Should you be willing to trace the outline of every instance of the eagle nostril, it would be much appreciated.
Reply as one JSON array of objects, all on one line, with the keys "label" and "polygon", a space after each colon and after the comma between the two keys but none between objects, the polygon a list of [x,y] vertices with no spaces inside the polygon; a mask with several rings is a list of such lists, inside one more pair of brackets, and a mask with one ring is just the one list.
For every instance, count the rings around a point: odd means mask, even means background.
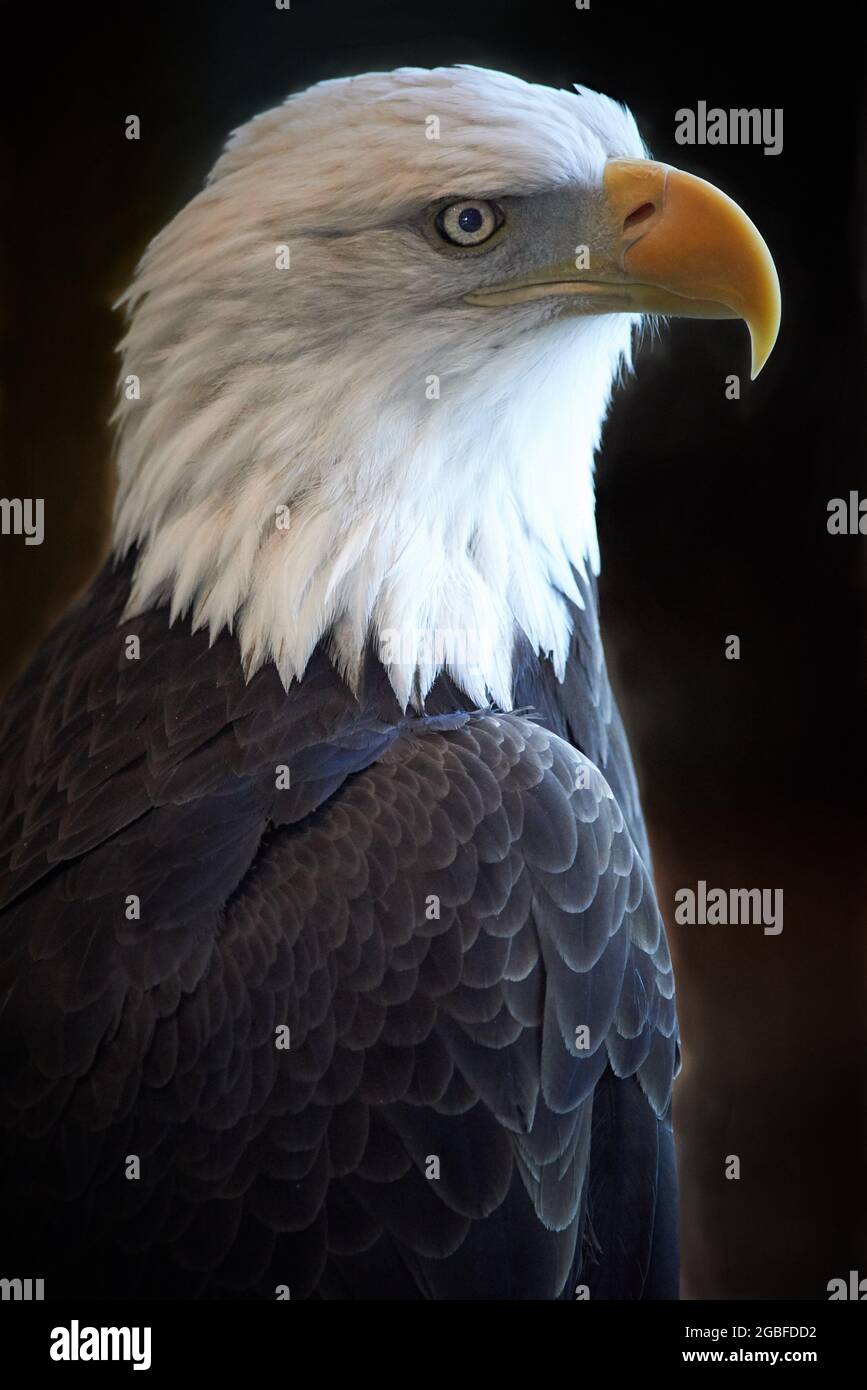
[{"label": "eagle nostril", "polygon": [[623,225],[623,231],[630,231],[645,221],[653,215],[656,210],[655,204],[651,202],[647,202],[642,204],[638,207],[625,218]]}]

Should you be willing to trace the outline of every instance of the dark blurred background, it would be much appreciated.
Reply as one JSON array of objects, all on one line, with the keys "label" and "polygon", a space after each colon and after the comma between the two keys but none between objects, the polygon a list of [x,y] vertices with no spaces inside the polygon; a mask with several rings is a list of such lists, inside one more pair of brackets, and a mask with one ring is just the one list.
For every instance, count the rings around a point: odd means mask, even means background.
[{"label": "dark blurred background", "polygon": [[[106,553],[111,494],[111,412],[121,323],[111,309],[148,240],[199,187],[230,129],[320,78],[396,66],[472,62],[563,87],[579,81],[629,103],[655,156],[711,179],[751,213],[780,268],[784,306],[780,343],[757,383],[749,384],[747,331],[739,324],[674,323],[642,351],[609,421],[599,471],[603,612],[609,658],[638,762],[661,899],[676,961],[686,1061],[676,1097],[686,1298],[825,1297],[828,1279],[867,1272],[864,1189],[866,1016],[863,939],[867,877],[864,780],[864,538],[827,535],[828,499],[867,489],[864,462],[864,134],[861,43],[842,5],[797,13],[779,4],[717,7],[614,0],[539,2],[294,0],[285,12],[270,0],[99,7],[2,8],[8,107],[2,126],[2,496],[46,499],[46,539],[41,548],[0,536],[0,685],[5,686]],[[784,932],[766,937],[759,926],[675,926],[673,893],[702,879],[711,887],[784,888]],[[774,157],[753,146],[679,147],[674,140],[676,110],[707,106],[783,108],[784,152]],[[742,400],[725,400],[727,373],[740,373]],[[142,140],[124,139],[125,116],[141,116]],[[741,1180],[724,1179],[726,1155],[741,1156]],[[741,637],[741,660],[724,659],[727,635]]]}]

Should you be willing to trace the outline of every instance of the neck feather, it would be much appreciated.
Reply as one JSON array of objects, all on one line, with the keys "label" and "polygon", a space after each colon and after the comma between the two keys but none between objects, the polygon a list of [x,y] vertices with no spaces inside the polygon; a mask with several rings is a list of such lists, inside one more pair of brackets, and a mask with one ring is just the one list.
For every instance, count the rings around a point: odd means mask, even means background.
[{"label": "neck feather", "polygon": [[470,372],[421,376],[413,399],[405,388],[387,391],[359,358],[312,375],[300,360],[284,364],[279,394],[271,378],[252,372],[190,414],[188,397],[164,382],[151,405],[121,409],[116,549],[140,548],[126,618],[160,602],[170,603],[173,618],[190,611],[195,628],[236,631],[248,677],[266,661],[274,661],[285,686],[302,677],[313,650],[324,637],[339,673],[355,688],[365,647],[372,641],[402,707],[420,707],[437,674],[444,669],[473,702],[512,708],[514,650],[518,639],[550,659],[559,680],[564,675],[571,632],[568,603],[584,606],[575,578],[599,571],[594,509],[593,459],[614,376],[629,347],[623,319],[550,324],[544,349],[529,355],[521,339]]}]

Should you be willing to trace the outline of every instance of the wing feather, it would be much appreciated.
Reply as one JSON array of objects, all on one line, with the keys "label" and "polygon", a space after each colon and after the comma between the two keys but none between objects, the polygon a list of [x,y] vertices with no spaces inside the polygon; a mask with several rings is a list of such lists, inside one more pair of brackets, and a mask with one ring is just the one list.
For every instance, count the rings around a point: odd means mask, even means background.
[{"label": "wing feather", "polygon": [[[272,1295],[276,1284],[291,1283],[293,1296],[567,1297],[593,1231],[612,1241],[630,1267],[597,1286],[639,1288],[648,1268],[647,1199],[656,1192],[657,1125],[667,1114],[678,1054],[671,965],[648,871],[601,770],[563,740],[530,719],[488,711],[438,718],[384,719],[351,699],[322,653],[301,686],[286,696],[271,669],[244,685],[231,638],[209,643],[157,612],[119,625],[122,584],[105,576],[87,605],[58,629],[11,700],[0,733],[0,754],[24,738],[0,799],[0,1031],[9,1080],[0,1103],[3,1187],[15,1197],[6,1216],[32,1266],[34,1235],[60,1286],[181,1296]],[[637,1194],[627,1198],[596,1172],[614,1143],[627,1152],[633,1110],[650,1137],[635,1158]],[[124,635],[140,635],[142,663],[125,660]],[[610,1204],[624,1200],[635,1221],[617,1226]],[[140,1158],[141,1179],[126,1180],[129,1155]],[[290,767],[290,787],[278,786],[277,766]]]}]

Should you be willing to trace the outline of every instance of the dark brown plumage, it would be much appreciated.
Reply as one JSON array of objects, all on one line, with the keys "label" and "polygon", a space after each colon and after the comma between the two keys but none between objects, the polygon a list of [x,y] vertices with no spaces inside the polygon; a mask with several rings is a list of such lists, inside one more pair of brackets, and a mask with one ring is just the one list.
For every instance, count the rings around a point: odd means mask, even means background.
[{"label": "dark brown plumage", "polygon": [[[236,642],[226,632],[212,645],[159,610],[119,626],[132,562],[103,576],[55,632],[7,701],[0,737],[2,764],[0,964],[4,1226],[7,1259],[46,1275],[49,1295],[273,1298],[286,1285],[294,1297],[558,1298],[587,1283],[591,1297],[676,1297],[673,1160],[668,1112],[677,1052],[671,966],[649,875],[631,768],[601,662],[592,593],[576,622],[568,680],[559,687],[543,664],[525,659],[518,693],[528,713],[474,712],[442,676],[428,702],[429,716],[404,718],[372,657],[357,702],[320,651],[288,696],[271,666],[244,685]],[[124,637],[140,636],[141,659],[127,660]],[[590,1047],[575,1051],[576,1027],[590,1025]],[[125,1176],[128,1155],[141,1158],[140,1179]],[[292,1030],[288,1051],[274,1046],[279,1026]],[[140,920],[127,917],[128,895],[140,898]],[[290,788],[276,786],[279,765],[290,767]]]}]

